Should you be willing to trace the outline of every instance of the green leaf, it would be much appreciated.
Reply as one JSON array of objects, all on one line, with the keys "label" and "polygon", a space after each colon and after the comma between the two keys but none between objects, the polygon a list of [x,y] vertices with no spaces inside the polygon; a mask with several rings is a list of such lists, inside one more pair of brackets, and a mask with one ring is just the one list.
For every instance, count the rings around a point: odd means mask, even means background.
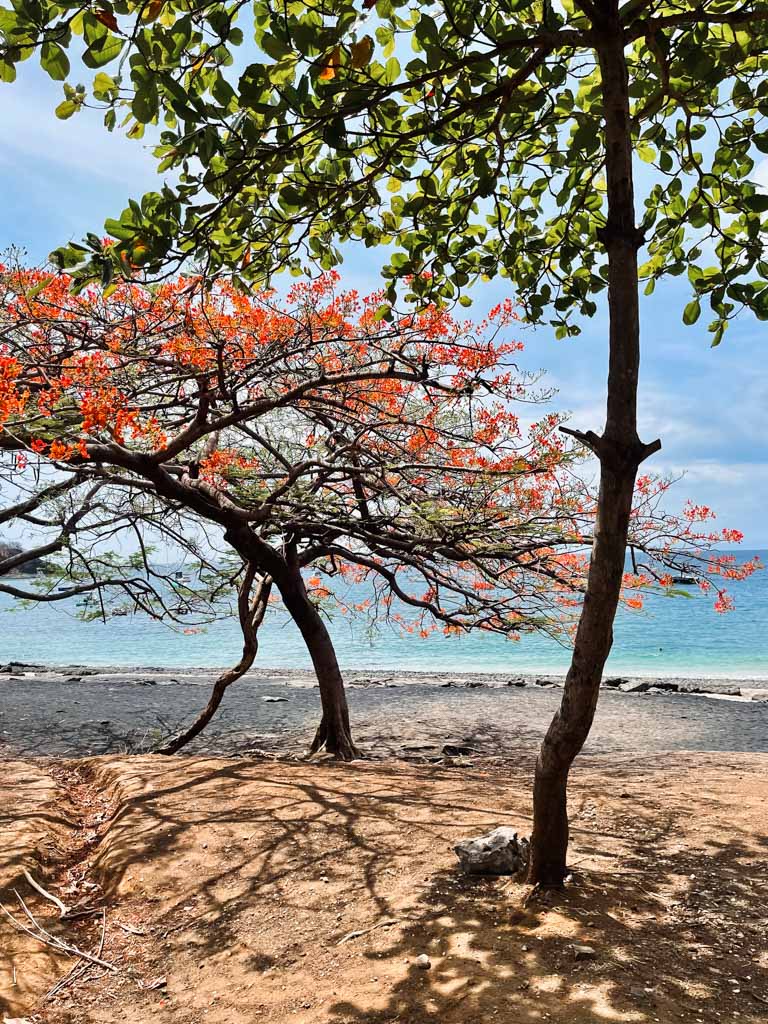
[{"label": "green leaf", "polygon": [[69,73],[70,69],[70,63],[66,54],[62,48],[54,43],[47,42],[42,45],[41,52],[41,65],[51,78],[57,81],[63,81]]},{"label": "green leaf", "polygon": [[55,116],[60,119],[63,120],[67,119],[74,115],[80,108],[82,104],[69,100],[63,100],[55,109]]},{"label": "green leaf", "polygon": [[697,298],[687,304],[683,313],[683,322],[687,325],[693,325],[699,318],[701,311],[700,300]]},{"label": "green leaf", "polygon": [[152,121],[158,115],[158,94],[151,83],[149,87],[136,92],[131,105],[131,109],[134,116],[140,123],[146,124]]},{"label": "green leaf", "polygon": [[95,97],[99,99],[108,99],[117,88],[117,84],[114,78],[104,72],[100,72],[94,77],[93,84],[93,92]]},{"label": "green leaf", "polygon": [[94,69],[102,67],[116,59],[123,49],[124,43],[122,39],[112,34],[93,42],[85,51],[82,58],[84,64],[88,67]]},{"label": "green leaf", "polygon": [[768,195],[759,193],[749,196],[745,196],[743,200],[744,205],[752,211],[761,213],[768,211]]}]

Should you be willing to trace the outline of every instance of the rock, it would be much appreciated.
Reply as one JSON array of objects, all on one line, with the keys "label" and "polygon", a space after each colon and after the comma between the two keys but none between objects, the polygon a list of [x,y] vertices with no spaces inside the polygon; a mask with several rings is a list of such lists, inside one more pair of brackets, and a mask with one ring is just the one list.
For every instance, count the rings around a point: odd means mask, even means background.
[{"label": "rock", "polygon": [[741,688],[740,692],[740,696],[747,698],[754,701],[768,701],[768,689]]},{"label": "rock", "polygon": [[634,680],[636,681],[627,681],[620,683],[618,688],[623,692],[630,693],[637,693],[646,692],[652,685],[646,681]]},{"label": "rock", "polygon": [[594,960],[597,956],[597,952],[593,947],[586,945],[580,945],[574,944],[572,947],[575,959],[578,961]]},{"label": "rock", "polygon": [[744,696],[749,692],[737,687],[721,687],[713,688],[707,685],[694,685],[690,686],[684,686],[680,687],[680,692],[695,695],[707,695],[720,697],[725,696]]},{"label": "rock", "polygon": [[621,677],[612,678],[603,680],[603,686],[610,688],[618,688],[622,684],[629,681]]},{"label": "rock", "polygon": [[679,692],[680,688],[678,683],[666,680],[656,680],[653,684],[653,688],[659,691],[674,692]]},{"label": "rock", "polygon": [[526,869],[529,858],[529,843],[527,839],[518,836],[517,832],[507,827],[500,827],[484,836],[462,841],[453,848],[459,860],[461,869],[468,874],[516,874]]},{"label": "rock", "polygon": [[443,745],[441,753],[444,755],[453,757],[460,756],[470,755],[475,752],[475,748],[471,745],[458,743],[447,743]]},{"label": "rock", "polygon": [[286,697],[262,696],[262,701],[266,703],[271,703],[288,702],[289,699]]},{"label": "rock", "polygon": [[468,688],[483,688],[487,685],[483,682],[478,680],[467,680],[464,685]]},{"label": "rock", "polygon": [[0,667],[0,673],[8,673],[15,674],[27,672],[44,672],[48,671],[48,667],[44,665],[12,661]]},{"label": "rock", "polygon": [[507,686],[517,687],[522,688],[527,686],[526,680],[518,678],[518,679],[509,680],[507,683]]},{"label": "rock", "polygon": [[416,958],[415,963],[418,968],[422,970],[427,970],[431,969],[432,964],[430,958],[425,954],[421,954]]}]

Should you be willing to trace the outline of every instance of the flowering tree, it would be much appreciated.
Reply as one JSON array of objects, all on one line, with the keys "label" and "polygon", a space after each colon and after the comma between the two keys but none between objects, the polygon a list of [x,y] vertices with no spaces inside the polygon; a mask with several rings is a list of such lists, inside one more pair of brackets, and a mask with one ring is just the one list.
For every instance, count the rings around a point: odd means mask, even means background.
[{"label": "flowering tree", "polygon": [[[317,742],[346,757],[354,754],[341,676],[327,630],[304,584],[300,570],[319,557],[339,557],[330,542],[368,543],[368,561],[402,556],[406,517],[397,494],[416,487],[410,515],[424,520],[422,550],[445,542],[443,527],[427,533],[428,508],[460,480],[477,482],[464,491],[484,497],[484,480],[551,475],[565,454],[552,418],[536,426],[527,440],[504,403],[525,397],[528,383],[510,361],[519,346],[494,343],[493,336],[510,323],[511,307],[499,307],[477,333],[433,308],[390,325],[376,316],[380,295],[361,300],[353,293],[338,293],[335,276],[296,286],[283,307],[269,294],[252,299],[223,284],[204,291],[200,281],[179,278],[152,291],[131,283],[106,292],[91,288],[74,297],[68,279],[13,271],[4,277],[4,444],[67,466],[109,468],[111,483],[147,487],[155,495],[223,526],[226,541],[273,582],[308,645],[319,678],[324,714]],[[493,621],[498,628],[529,625],[519,609]],[[429,479],[443,465],[445,478],[431,498]],[[458,613],[433,606],[449,621]],[[443,588],[458,590],[443,572]]]},{"label": "flowering tree", "polygon": [[[520,344],[499,339],[515,320],[511,304],[502,304],[480,325],[459,322],[433,306],[390,323],[378,316],[381,294],[364,299],[339,289],[336,274],[296,285],[283,303],[270,293],[250,297],[222,282],[209,289],[198,279],[182,278],[150,288],[134,283],[72,294],[69,279],[13,269],[2,276],[2,448],[148,494],[163,505],[217,525],[245,565],[238,607],[244,634],[244,659],[217,687],[203,717],[210,717],[225,688],[253,661],[255,634],[273,585],[306,641],[320,684],[323,717],[314,745],[348,758],[355,754],[339,665],[317,603],[331,593],[325,577],[374,582],[374,602],[407,629],[456,631],[481,628],[512,635],[532,629],[563,633],[585,587],[587,546],[594,530],[596,498],[573,471],[574,456],[563,443],[558,416],[548,415],[524,428],[518,414],[547,393],[515,366]],[[670,583],[657,564],[701,560],[717,574],[726,566],[707,558],[706,548],[723,537],[696,532],[687,520],[660,517],[654,503],[665,486],[645,481],[633,519],[633,544],[652,558],[649,569],[625,575],[627,592]]]},{"label": "flowering tree", "polygon": [[[719,344],[730,321],[742,308],[768,318],[763,234],[768,203],[753,175],[756,154],[767,152],[768,9],[757,0],[588,0],[437,3],[429,7],[415,0],[330,0],[322,4],[172,2],[66,3],[17,0],[2,11],[0,77],[12,82],[17,62],[38,48],[43,67],[58,81],[68,78],[71,33],[84,33],[84,65],[98,70],[90,90],[67,83],[58,116],[70,118],[89,101],[103,105],[110,130],[124,111],[128,135],[141,138],[146,124],[164,122],[158,167],[179,172],[179,185],[148,194],[107,224],[118,246],[106,249],[96,235],[57,251],[60,264],[106,282],[136,262],[158,272],[170,257],[182,261],[195,253],[212,271],[225,268],[251,281],[310,256],[326,268],[341,260],[338,239],[387,246],[390,303],[397,298],[397,280],[410,276],[412,297],[453,297],[481,276],[508,275],[531,322],[549,322],[559,336],[579,333],[578,314],[592,316],[606,288],[610,325],[605,429],[574,432],[600,463],[601,497],[583,616],[561,708],[543,742],[537,768],[531,878],[558,887],[567,873],[567,775],[590,730],[621,588],[635,479],[641,464],[661,446],[639,440],[636,415],[640,356],[639,285],[688,272],[692,294],[682,318],[693,325],[709,301],[712,345]],[[260,47],[236,81],[227,71],[246,35]],[[634,176],[637,159],[654,165],[654,179],[638,204]]]}]

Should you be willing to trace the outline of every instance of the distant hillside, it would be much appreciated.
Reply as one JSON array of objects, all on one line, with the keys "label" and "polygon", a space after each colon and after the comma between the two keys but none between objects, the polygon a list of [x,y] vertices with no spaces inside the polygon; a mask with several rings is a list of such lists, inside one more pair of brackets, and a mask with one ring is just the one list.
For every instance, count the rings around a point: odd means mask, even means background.
[{"label": "distant hillside", "polygon": [[[31,575],[36,573],[45,571],[46,567],[46,563],[41,559],[32,559],[20,566],[16,567],[13,571],[19,574],[27,574]],[[0,541],[0,561],[18,554],[23,550],[22,546],[14,542],[6,542]]]}]

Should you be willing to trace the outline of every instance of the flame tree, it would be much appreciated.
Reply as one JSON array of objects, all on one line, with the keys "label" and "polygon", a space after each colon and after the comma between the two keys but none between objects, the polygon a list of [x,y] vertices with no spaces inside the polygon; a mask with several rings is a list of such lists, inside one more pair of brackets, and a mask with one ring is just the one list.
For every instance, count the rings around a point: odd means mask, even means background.
[{"label": "flame tree", "polygon": [[[377,315],[382,297],[339,290],[336,274],[296,285],[283,303],[271,292],[249,297],[224,282],[208,288],[200,279],[181,278],[150,288],[135,283],[71,292],[69,278],[12,269],[2,277],[2,448],[148,494],[173,510],[216,524],[247,567],[238,604],[244,639],[244,660],[218,684],[203,717],[207,722],[226,688],[254,660],[254,639],[272,585],[301,631],[318,676],[323,713],[313,749],[325,748],[343,758],[355,755],[341,673],[317,600],[328,593],[323,576],[373,581],[375,601],[406,628],[457,632],[478,627],[515,636],[528,629],[562,633],[586,585],[585,546],[591,542],[597,513],[596,498],[573,471],[574,458],[556,430],[561,420],[551,413],[523,427],[519,414],[547,394],[514,364],[521,346],[502,337],[515,320],[512,306],[503,303],[479,326],[457,321],[433,305],[390,324]],[[666,485],[644,479],[633,518],[633,545],[654,560],[622,579],[628,591],[670,584],[654,565],[697,562],[714,575],[738,572],[729,561],[709,558],[707,548],[727,536],[694,529],[700,509],[683,518],[660,515],[655,503]]]},{"label": "flame tree", "polygon": [[[396,504],[397,491],[421,486],[422,518],[427,525],[425,481],[444,463],[446,494],[459,478],[482,483],[487,477],[550,476],[563,456],[562,444],[553,440],[554,418],[536,426],[526,441],[506,404],[526,397],[527,380],[510,361],[518,347],[492,340],[511,318],[510,307],[500,307],[477,333],[434,308],[391,325],[375,317],[380,295],[361,300],[353,293],[337,293],[335,275],[295,287],[282,306],[270,293],[251,299],[222,283],[207,291],[198,280],[182,278],[150,290],[135,284],[71,295],[69,279],[31,272],[10,271],[3,278],[4,396],[4,444],[58,463],[110,472],[111,483],[149,488],[154,495],[222,526],[226,541],[273,582],[308,646],[320,682],[323,717],[316,743],[342,756],[354,755],[342,679],[327,629],[302,580],[301,569],[319,557],[340,555],[327,544],[378,538],[385,556],[403,554],[391,525],[398,521],[401,545],[407,522]],[[390,507],[351,533],[374,480]],[[510,628],[507,614],[493,624]]]}]

